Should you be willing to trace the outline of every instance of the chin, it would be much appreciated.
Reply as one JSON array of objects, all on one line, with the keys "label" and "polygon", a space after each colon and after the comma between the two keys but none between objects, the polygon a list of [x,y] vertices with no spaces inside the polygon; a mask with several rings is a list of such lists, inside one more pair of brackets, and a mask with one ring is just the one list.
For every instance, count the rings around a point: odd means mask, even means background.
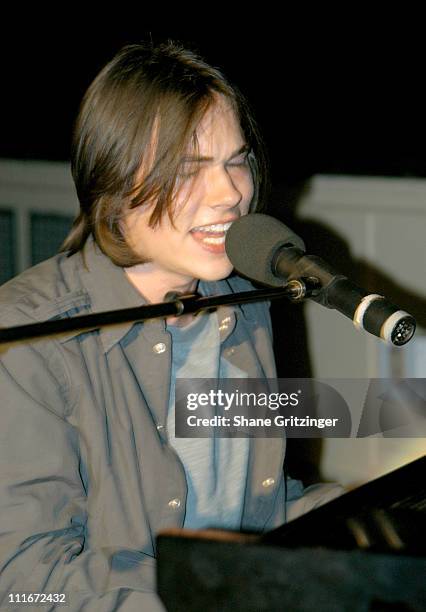
[{"label": "chin", "polygon": [[222,264],[221,266],[217,266],[207,269],[206,267],[198,272],[197,277],[198,278],[203,281],[217,281],[222,280],[228,277],[233,271],[233,267],[231,263],[226,264]]}]

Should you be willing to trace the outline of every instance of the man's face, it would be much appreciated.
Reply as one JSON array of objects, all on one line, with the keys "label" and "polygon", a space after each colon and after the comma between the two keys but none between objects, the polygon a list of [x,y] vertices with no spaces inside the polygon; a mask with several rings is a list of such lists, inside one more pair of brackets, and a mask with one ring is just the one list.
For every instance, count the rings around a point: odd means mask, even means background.
[{"label": "man's face", "polygon": [[174,228],[166,213],[157,228],[150,228],[148,224],[152,209],[151,205],[142,205],[129,212],[124,222],[124,229],[127,241],[134,251],[150,262],[133,267],[144,274],[155,275],[160,284],[173,286],[191,283],[194,279],[217,280],[227,277],[232,272],[232,266],[225,252],[224,246],[226,231],[231,223],[247,213],[253,196],[253,181],[247,157],[248,151],[244,137],[234,112],[226,101],[220,100],[207,111],[197,130],[199,149],[196,155],[189,152],[182,165],[182,175],[175,200]]}]

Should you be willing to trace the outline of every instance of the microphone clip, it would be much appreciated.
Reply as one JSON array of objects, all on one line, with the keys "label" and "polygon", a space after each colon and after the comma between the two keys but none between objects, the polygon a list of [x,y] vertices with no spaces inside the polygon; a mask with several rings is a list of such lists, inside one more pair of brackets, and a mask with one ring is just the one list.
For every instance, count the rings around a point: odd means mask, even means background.
[{"label": "microphone clip", "polygon": [[313,277],[302,277],[298,279],[293,279],[286,283],[284,287],[289,293],[289,298],[291,302],[298,303],[308,298],[317,296],[320,292],[322,287],[318,278],[311,276]]}]

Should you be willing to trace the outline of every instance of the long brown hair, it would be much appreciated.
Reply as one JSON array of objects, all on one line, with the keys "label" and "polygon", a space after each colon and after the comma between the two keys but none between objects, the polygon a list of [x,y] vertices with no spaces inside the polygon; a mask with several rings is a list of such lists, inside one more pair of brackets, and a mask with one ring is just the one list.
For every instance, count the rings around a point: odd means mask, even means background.
[{"label": "long brown hair", "polygon": [[[256,203],[263,200],[267,179],[265,151],[255,122],[245,99],[235,86],[231,86],[219,70],[208,65],[197,54],[172,41],[155,46],[150,44],[134,44],[126,46],[101,70],[86,92],[75,123],[71,153],[71,168],[80,204],[80,211],[61,249],[72,254],[82,249],[91,232],[100,249],[116,264],[125,267],[144,262],[127,244],[120,223],[126,210],[149,202],[153,202],[149,225],[155,228],[166,211],[173,220],[173,201],[182,157],[190,144],[196,148],[196,128],[217,94],[224,96],[231,104],[240,122],[243,133],[251,149],[251,161],[255,160],[255,183]],[[149,167],[139,181],[140,168]]]}]

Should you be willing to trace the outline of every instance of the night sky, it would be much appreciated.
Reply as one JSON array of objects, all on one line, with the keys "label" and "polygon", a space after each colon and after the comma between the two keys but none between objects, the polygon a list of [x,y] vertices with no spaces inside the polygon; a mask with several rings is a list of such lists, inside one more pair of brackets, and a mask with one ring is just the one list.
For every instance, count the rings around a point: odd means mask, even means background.
[{"label": "night sky", "polygon": [[108,27],[88,25],[83,18],[72,23],[65,18],[54,26],[40,19],[34,27],[28,19],[26,28],[3,24],[5,30],[2,42],[2,136],[0,140],[0,156],[10,158],[68,160],[72,123],[85,90],[100,69],[123,44],[152,39],[157,42],[170,38],[182,41],[201,53],[207,61],[222,68],[227,76],[240,87],[250,101],[262,130],[269,151],[273,180],[286,182],[308,177],[317,172],[331,173],[408,176],[426,176],[424,60],[423,46],[414,33],[407,43],[392,30],[378,40],[376,31],[357,30],[349,36],[346,21],[328,31],[318,28],[314,37],[303,25],[290,22],[273,30],[262,23],[252,24],[251,29],[231,27],[219,29],[212,18],[210,26],[188,28],[137,26],[138,20],[129,16],[125,25],[110,23]]}]

